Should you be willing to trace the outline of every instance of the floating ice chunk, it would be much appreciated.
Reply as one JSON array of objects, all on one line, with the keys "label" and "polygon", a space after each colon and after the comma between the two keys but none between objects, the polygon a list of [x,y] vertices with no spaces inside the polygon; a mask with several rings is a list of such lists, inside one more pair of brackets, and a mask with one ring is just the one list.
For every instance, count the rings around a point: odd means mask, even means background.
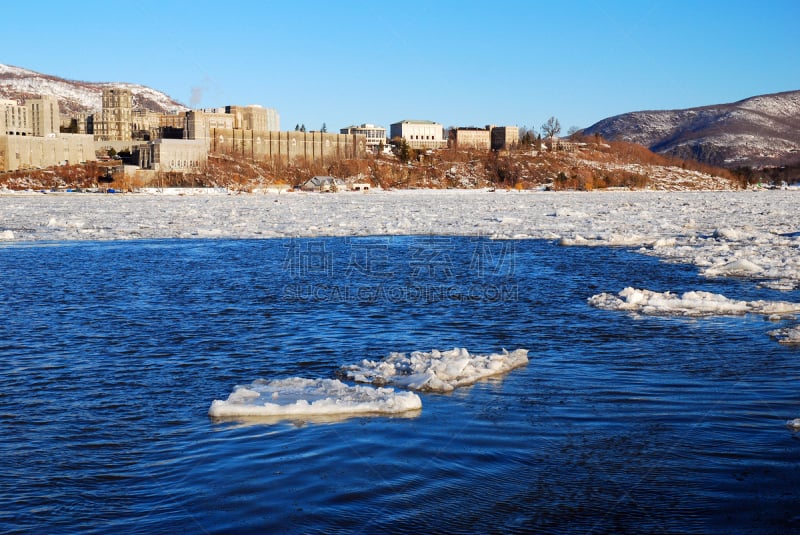
[{"label": "floating ice chunk", "polygon": [[582,218],[586,218],[590,216],[588,214],[579,210],[575,210],[570,208],[557,208],[554,213],[548,215],[552,217],[563,217]]},{"label": "floating ice chunk", "polygon": [[460,387],[471,385],[484,378],[504,373],[528,363],[527,350],[518,349],[510,353],[504,350],[501,354],[482,355],[469,353],[466,348],[456,348],[449,351],[413,352],[409,355],[394,352],[380,361],[364,360],[358,365],[347,366],[342,369],[347,377],[357,381],[380,385],[389,384],[419,391],[448,392]]},{"label": "floating ice chunk", "polygon": [[724,239],[730,241],[738,241],[744,239],[745,235],[739,230],[731,228],[723,228],[714,230],[712,237],[719,239]]},{"label": "floating ice chunk", "polygon": [[702,271],[703,275],[708,276],[739,276],[748,277],[760,274],[765,271],[762,267],[747,259],[738,259],[726,263],[714,265]]},{"label": "floating ice chunk", "polygon": [[769,332],[769,335],[777,339],[778,342],[784,344],[800,344],[800,325],[790,328],[777,329]]},{"label": "floating ice chunk", "polygon": [[5,231],[0,231],[0,241],[13,241],[15,238],[14,232],[11,230],[3,230]]},{"label": "floating ice chunk", "polygon": [[777,301],[743,301],[730,299],[722,295],[701,291],[690,291],[679,296],[670,292],[662,293],[628,287],[621,291],[617,296],[607,293],[596,294],[588,299],[590,305],[607,310],[628,310],[650,315],[672,315],[695,316],[718,315],[740,315],[750,313],[779,316],[787,316],[800,312],[800,303]]},{"label": "floating ice chunk", "polygon": [[421,409],[420,397],[410,392],[397,392],[390,388],[376,388],[369,386],[349,386],[336,379],[320,379],[291,378],[280,380],[257,380],[246,386],[237,386],[226,400],[213,400],[208,413],[212,417],[263,416],[302,416],[356,414],[374,413],[379,414],[394,414]]},{"label": "floating ice chunk", "polygon": [[645,236],[633,233],[629,234],[611,233],[603,236],[599,236],[589,239],[577,233],[573,238],[563,237],[559,240],[559,244],[563,246],[586,246],[609,247],[631,247],[635,246],[654,247],[674,247],[676,243],[675,238],[658,238],[650,236]]},{"label": "floating ice chunk", "polygon": [[800,431],[800,418],[796,418],[786,422],[787,427],[795,431]]},{"label": "floating ice chunk", "polygon": [[658,238],[651,244],[653,248],[658,248],[675,247],[677,243],[676,238],[673,237],[669,238]]}]

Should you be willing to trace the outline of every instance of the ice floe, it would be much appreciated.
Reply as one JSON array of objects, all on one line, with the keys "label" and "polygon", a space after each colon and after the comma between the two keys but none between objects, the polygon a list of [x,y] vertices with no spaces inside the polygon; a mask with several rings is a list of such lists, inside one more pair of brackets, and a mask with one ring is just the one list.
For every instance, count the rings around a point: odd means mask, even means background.
[{"label": "ice floe", "polygon": [[509,352],[504,350],[499,354],[470,354],[466,348],[455,348],[449,351],[413,352],[408,355],[404,353],[392,353],[387,357],[378,361],[366,359],[359,364],[344,367],[343,372],[347,377],[356,381],[381,385],[389,384],[417,391],[450,392],[456,388],[471,385],[482,379],[504,373],[528,363],[527,349],[519,349]]},{"label": "ice floe", "polygon": [[794,327],[790,327],[773,330],[768,333],[769,335],[773,337],[779,342],[783,344],[788,344],[792,345],[796,344],[800,345],[800,326],[796,326]]},{"label": "ice floe", "polygon": [[627,287],[618,294],[604,293],[594,295],[588,299],[590,305],[607,310],[631,311],[649,315],[670,315],[693,316],[722,315],[738,315],[755,313],[777,318],[788,317],[800,312],[800,303],[760,300],[752,301],[734,300],[721,295],[703,291],[689,291],[680,295],[669,292],[655,292],[650,290]]},{"label": "ice floe", "polygon": [[336,379],[287,378],[289,379],[271,380],[259,379],[246,386],[237,386],[226,400],[213,400],[208,412],[209,416],[216,418],[237,417],[295,417],[352,414],[397,414],[420,409],[422,405],[419,396],[412,392],[398,392],[390,388],[378,388],[362,385],[350,386]]}]

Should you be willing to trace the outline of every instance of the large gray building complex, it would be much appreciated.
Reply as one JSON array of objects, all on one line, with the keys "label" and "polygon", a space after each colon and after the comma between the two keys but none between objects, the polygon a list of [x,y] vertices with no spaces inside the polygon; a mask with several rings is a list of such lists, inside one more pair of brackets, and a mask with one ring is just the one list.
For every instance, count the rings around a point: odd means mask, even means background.
[{"label": "large gray building complex", "polygon": [[96,160],[93,136],[84,134],[60,134],[60,118],[57,98],[50,96],[45,96],[27,100],[22,105],[12,100],[0,100],[0,171],[12,171],[20,169],[48,167],[68,163],[76,163]]}]

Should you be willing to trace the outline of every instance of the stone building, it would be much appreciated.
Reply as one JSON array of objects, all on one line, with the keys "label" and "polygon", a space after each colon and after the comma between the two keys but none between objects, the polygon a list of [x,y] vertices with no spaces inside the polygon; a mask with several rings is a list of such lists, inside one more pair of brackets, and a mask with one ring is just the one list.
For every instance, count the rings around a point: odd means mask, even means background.
[{"label": "stone building", "polygon": [[279,116],[276,110],[269,108],[265,108],[259,105],[250,105],[246,106],[225,106],[225,113],[232,115],[234,118],[234,128],[263,132],[280,130],[280,125]]},{"label": "stone building", "polygon": [[12,171],[22,169],[35,169],[96,160],[93,136],[84,134],[55,134],[47,137],[43,137],[16,135],[0,135],[0,171]]},{"label": "stone building", "polygon": [[0,99],[0,134],[22,136],[32,135],[32,130],[29,119],[28,107],[25,105],[20,105],[16,100]]},{"label": "stone building", "polygon": [[204,140],[210,148],[211,142],[212,131],[219,129],[235,129],[235,115],[225,113],[224,109],[215,108],[217,109],[199,110],[193,110],[186,113],[185,126],[185,139]]},{"label": "stone building", "polygon": [[38,98],[26,100],[26,105],[29,111],[29,116],[32,135],[36,137],[52,137],[60,132],[60,112],[57,98],[53,96],[42,96]]},{"label": "stone building", "polygon": [[276,131],[264,132],[229,128],[219,129],[214,128],[209,134],[209,152],[244,156],[249,158],[287,163],[313,162],[323,164],[343,159],[362,158],[366,156],[366,139],[364,135],[354,134],[339,134],[316,132],[303,132],[299,131],[283,132]]},{"label": "stone building", "polygon": [[484,129],[472,127],[453,129],[450,133],[451,138],[450,140],[455,148],[471,148],[487,150],[502,150],[507,149],[519,142],[519,129],[515,126],[504,126],[500,127],[492,125],[487,125]]},{"label": "stone building", "polygon": [[71,163],[77,163],[96,160],[94,142],[92,135],[68,134],[60,134],[60,118],[57,98],[47,96],[28,100],[22,105],[12,100],[0,99],[0,171],[12,171],[22,169],[42,168]]},{"label": "stone building", "polygon": [[131,113],[131,138],[137,140],[153,140],[160,137],[161,119],[162,114],[146,110],[133,110]]},{"label": "stone building", "polygon": [[208,155],[206,144],[203,140],[167,139],[159,139],[137,147],[139,159],[139,167],[156,171],[173,172],[198,172],[203,170],[206,166]]},{"label": "stone building", "polygon": [[500,127],[493,127],[491,130],[491,150],[502,150],[510,148],[518,144],[519,142],[519,128],[516,126],[504,126]]},{"label": "stone building", "polygon": [[95,139],[99,141],[130,141],[132,137],[133,101],[130,88],[113,87],[103,89],[102,98],[102,109],[99,116],[95,115],[94,122],[94,131]]},{"label": "stone building", "polygon": [[436,149],[445,147],[447,143],[443,136],[443,128],[441,124],[431,121],[409,120],[404,120],[390,125],[390,135],[391,139],[401,138],[405,140],[411,148],[418,149]]},{"label": "stone building", "polygon": [[382,127],[369,124],[362,124],[359,126],[355,126],[355,125],[340,129],[340,134],[360,134],[365,136],[367,148],[374,151],[378,151],[381,145],[386,145],[386,129]]},{"label": "stone building", "polygon": [[469,148],[488,150],[491,148],[491,132],[489,127],[481,129],[479,128],[460,128],[454,129],[451,133],[453,137],[452,140],[456,148],[464,149]]}]

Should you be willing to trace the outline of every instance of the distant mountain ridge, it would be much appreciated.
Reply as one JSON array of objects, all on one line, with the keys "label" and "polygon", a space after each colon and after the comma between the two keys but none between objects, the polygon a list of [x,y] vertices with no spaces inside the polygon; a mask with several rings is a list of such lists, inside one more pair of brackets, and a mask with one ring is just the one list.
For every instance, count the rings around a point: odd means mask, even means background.
[{"label": "distant mountain ridge", "polygon": [[89,82],[70,80],[0,63],[0,98],[20,101],[29,98],[35,98],[42,95],[53,95],[58,98],[61,113],[68,114],[100,112],[102,105],[102,92],[104,87],[122,87],[131,89],[135,109],[144,109],[161,113],[171,113],[189,110],[186,106],[161,92],[143,85],[129,83]]},{"label": "distant mountain ridge", "polygon": [[583,131],[587,135],[597,134],[609,140],[620,140],[641,144],[656,152],[730,168],[741,166],[766,167],[800,163],[800,90],[751,97],[737,102],[678,110],[630,112],[601,120]]}]

